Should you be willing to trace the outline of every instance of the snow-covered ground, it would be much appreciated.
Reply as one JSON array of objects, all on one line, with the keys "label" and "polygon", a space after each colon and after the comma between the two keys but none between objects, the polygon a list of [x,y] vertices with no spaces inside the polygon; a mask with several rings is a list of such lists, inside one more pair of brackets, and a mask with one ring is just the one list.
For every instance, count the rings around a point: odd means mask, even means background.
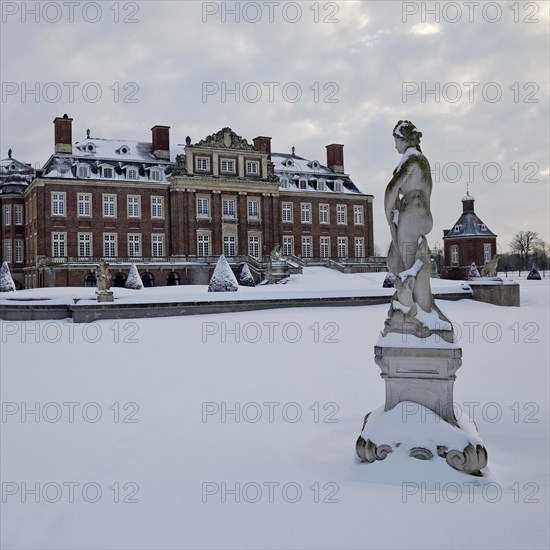
[{"label": "snow-covered ground", "polygon": [[[522,308],[504,308],[468,300],[437,303],[454,323],[463,351],[463,364],[457,374],[455,401],[463,412],[471,411],[489,453],[490,472],[482,479],[452,471],[442,460],[422,461],[393,454],[371,465],[357,462],[354,449],[365,414],[384,404],[384,385],[372,355],[388,306],[306,308],[82,324],[63,322],[1,322],[2,486],[1,548],[103,549],[209,548],[548,548],[549,482],[549,278],[540,281],[521,280]],[[268,292],[310,291],[321,292],[356,291],[381,284],[380,275],[347,276],[332,272],[315,286],[307,277],[270,288]],[[409,408],[402,413],[404,433],[419,424],[418,411]],[[157,294],[199,292],[199,288],[151,289]],[[83,298],[94,289],[71,289]],[[454,283],[434,281],[433,288]],[[238,294],[263,289],[240,289]]]}]

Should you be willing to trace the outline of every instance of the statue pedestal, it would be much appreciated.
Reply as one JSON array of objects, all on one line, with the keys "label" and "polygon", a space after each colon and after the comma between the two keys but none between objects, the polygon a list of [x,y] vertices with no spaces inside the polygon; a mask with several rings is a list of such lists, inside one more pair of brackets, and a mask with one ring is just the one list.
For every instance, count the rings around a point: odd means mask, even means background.
[{"label": "statue pedestal", "polygon": [[99,303],[113,303],[114,301],[114,296],[112,291],[96,291],[97,301]]},{"label": "statue pedestal", "polygon": [[288,264],[284,261],[278,260],[271,260],[268,270],[267,277],[268,280],[273,283],[277,282],[289,276],[289,268]]},{"label": "statue pedestal", "polygon": [[381,369],[386,386],[386,399],[384,407],[365,417],[362,432],[356,443],[356,452],[361,461],[370,463],[384,459],[391,453],[397,453],[421,460],[444,459],[451,467],[468,474],[482,476],[481,470],[487,465],[487,453],[473,423],[457,419],[453,401],[453,387],[457,371],[461,364],[462,350],[458,345],[445,342],[435,334],[423,340],[411,335],[393,333],[380,338],[375,348],[375,362]]}]

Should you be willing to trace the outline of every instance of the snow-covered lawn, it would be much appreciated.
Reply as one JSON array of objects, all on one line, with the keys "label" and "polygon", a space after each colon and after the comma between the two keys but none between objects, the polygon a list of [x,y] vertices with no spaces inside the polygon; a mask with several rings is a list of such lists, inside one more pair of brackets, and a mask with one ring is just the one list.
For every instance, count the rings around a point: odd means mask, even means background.
[{"label": "snow-covered lawn", "polygon": [[[422,461],[391,454],[383,461],[368,465],[357,463],[354,448],[365,414],[384,404],[384,385],[372,355],[388,306],[270,310],[245,313],[76,324],[65,322],[1,322],[2,477],[1,548],[103,549],[130,548],[548,548],[549,482],[549,285],[547,280],[521,282],[522,308],[504,308],[468,300],[437,303],[455,325],[463,350],[463,364],[456,375],[455,402],[465,412],[470,408],[489,453],[489,475],[485,478],[466,477],[439,460]],[[271,292],[306,291],[360,291],[370,277],[379,286],[384,274],[345,276],[335,273],[333,284],[301,280],[267,289]],[[419,422],[415,411],[403,411],[403,431]],[[199,292],[196,288],[180,287],[175,292]],[[82,298],[94,289],[76,289]],[[434,281],[434,291],[450,282]],[[259,290],[242,288],[232,295]],[[160,296],[168,290],[150,289]]]}]

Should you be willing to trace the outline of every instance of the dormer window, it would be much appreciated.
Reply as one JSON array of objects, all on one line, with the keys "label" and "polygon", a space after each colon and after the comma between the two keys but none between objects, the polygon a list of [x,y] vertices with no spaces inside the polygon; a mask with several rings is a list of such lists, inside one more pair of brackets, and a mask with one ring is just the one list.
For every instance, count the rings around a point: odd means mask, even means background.
[{"label": "dormer window", "polygon": [[285,177],[280,179],[281,188],[287,189],[289,185],[289,181],[288,178]]},{"label": "dormer window", "polygon": [[130,153],[130,150],[128,146],[126,145],[122,145],[116,152],[119,154],[126,155]]},{"label": "dormer window", "polygon": [[315,160],[310,162],[309,161],[308,166],[311,168],[315,170],[319,169],[320,165],[321,164],[317,161]]},{"label": "dormer window", "polygon": [[96,149],[94,144],[90,143],[86,146],[86,151],[90,153],[95,153]]},{"label": "dormer window", "polygon": [[487,228],[485,224],[481,224],[480,227],[481,231],[486,231],[487,229]]},{"label": "dormer window", "polygon": [[336,179],[334,183],[334,192],[342,193],[343,189],[343,181],[339,179]]},{"label": "dormer window", "polygon": [[101,167],[101,174],[103,178],[109,179],[113,179],[114,174],[113,169],[113,167],[106,165],[105,165]]},{"label": "dormer window", "polygon": [[151,170],[150,168],[150,179],[153,181],[162,181],[162,172],[160,169],[156,168],[152,168]]},{"label": "dormer window", "polygon": [[196,157],[195,160],[195,166],[197,171],[209,171],[210,159],[207,157]]},{"label": "dormer window", "polygon": [[128,180],[138,180],[139,178],[138,169],[135,167],[130,167],[126,169],[126,176]]},{"label": "dormer window", "polygon": [[326,191],[326,182],[324,179],[320,178],[317,182],[317,190],[320,191]]},{"label": "dormer window", "polygon": [[221,161],[221,172],[224,173],[235,173],[235,160],[223,159]]},{"label": "dormer window", "polygon": [[308,183],[306,179],[307,178],[300,178],[299,181],[299,188],[302,190],[307,190],[308,188]]},{"label": "dormer window", "polygon": [[287,161],[282,163],[286,166],[289,167],[290,167],[294,165],[294,161],[291,159],[287,159]]},{"label": "dormer window", "polygon": [[462,227],[462,225],[460,224],[456,225],[455,224],[454,231],[457,232],[461,231]]},{"label": "dormer window", "polygon": [[10,172],[11,171],[15,171],[16,170],[16,166],[13,164],[12,163],[9,167]]},{"label": "dormer window", "polygon": [[77,170],[77,176],[80,178],[89,178],[90,176],[90,167],[86,164],[79,164]]},{"label": "dormer window", "polygon": [[259,162],[253,161],[247,161],[246,166],[246,171],[248,175],[258,175],[259,173]]}]

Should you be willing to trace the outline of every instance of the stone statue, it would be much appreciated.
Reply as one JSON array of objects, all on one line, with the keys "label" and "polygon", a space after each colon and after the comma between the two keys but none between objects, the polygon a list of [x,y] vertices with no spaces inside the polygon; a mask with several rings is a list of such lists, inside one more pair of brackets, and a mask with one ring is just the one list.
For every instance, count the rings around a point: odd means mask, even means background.
[{"label": "stone statue", "polygon": [[282,250],[281,245],[277,243],[273,249],[270,255],[271,256],[271,260],[276,261],[281,261],[282,257]]},{"label": "stone statue", "polygon": [[452,325],[435,304],[430,285],[431,259],[426,236],[433,228],[433,221],[430,209],[430,199],[432,188],[430,165],[420,149],[420,139],[422,135],[410,121],[399,121],[393,131],[396,149],[402,156],[385,191],[384,204],[386,217],[389,225],[392,240],[387,259],[388,270],[396,276],[394,285],[396,289],[385,325],[384,335],[389,332],[406,333],[424,338],[432,334],[437,334],[452,343]]},{"label": "stone statue", "polygon": [[106,263],[104,259],[101,259],[95,271],[97,283],[97,287],[98,291],[109,291],[110,287],[111,278],[109,270],[109,264]]},{"label": "stone statue", "polygon": [[495,277],[497,274],[497,268],[498,260],[501,256],[499,254],[495,254],[491,260],[486,262],[485,263],[481,271],[481,277]]}]

